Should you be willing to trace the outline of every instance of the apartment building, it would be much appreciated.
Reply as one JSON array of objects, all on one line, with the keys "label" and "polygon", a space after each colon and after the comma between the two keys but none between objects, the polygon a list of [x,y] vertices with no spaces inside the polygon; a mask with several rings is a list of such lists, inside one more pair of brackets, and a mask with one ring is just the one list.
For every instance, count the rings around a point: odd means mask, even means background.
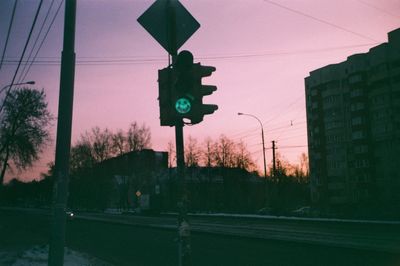
[{"label": "apartment building", "polygon": [[349,56],[346,61],[329,65],[313,71],[305,79],[308,142],[311,182],[311,198],[316,205],[328,207],[333,206],[355,204],[399,204],[400,200],[400,71],[400,28],[388,33],[388,42],[372,48],[366,53]]}]

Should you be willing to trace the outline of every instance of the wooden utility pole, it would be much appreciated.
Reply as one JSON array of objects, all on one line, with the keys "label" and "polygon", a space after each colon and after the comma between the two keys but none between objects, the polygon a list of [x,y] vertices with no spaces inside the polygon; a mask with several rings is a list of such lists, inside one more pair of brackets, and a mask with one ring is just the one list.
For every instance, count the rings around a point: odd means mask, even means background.
[{"label": "wooden utility pole", "polygon": [[272,143],[273,161],[273,177],[274,181],[278,181],[275,179],[277,178],[276,175],[276,164],[275,149],[276,149],[275,145],[275,141],[273,139]]},{"label": "wooden utility pole", "polygon": [[59,99],[55,161],[55,168],[54,177],[55,175],[52,227],[48,263],[49,266],[62,266],[64,262],[65,231],[66,225],[66,211],[68,194],[69,174],[69,162],[71,142],[71,135],[72,123],[74,84],[75,68],[75,53],[74,48],[75,44],[76,0],[65,0],[64,35],[61,65],[60,90]]}]

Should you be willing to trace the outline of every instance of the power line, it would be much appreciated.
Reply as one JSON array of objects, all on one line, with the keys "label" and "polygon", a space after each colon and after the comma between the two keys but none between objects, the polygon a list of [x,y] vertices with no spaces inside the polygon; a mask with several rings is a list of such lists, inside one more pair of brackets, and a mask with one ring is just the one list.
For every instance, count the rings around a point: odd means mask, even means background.
[{"label": "power line", "polygon": [[[44,20],[43,20],[38,33],[32,46],[26,61],[28,61],[30,60],[33,53],[37,44],[44,27],[45,23],[46,23],[51,9],[53,5],[55,0],[52,0],[50,5],[46,13]],[[19,77],[18,82],[21,82],[22,79],[25,71],[28,65],[29,64],[24,64],[24,66],[21,71]],[[34,61],[34,60],[35,59],[31,60]]]},{"label": "power line", "polygon": [[297,14],[308,18],[319,22],[330,26],[341,30],[352,34],[365,39],[376,42],[378,41],[370,37],[359,33],[348,29],[330,22],[313,16],[300,11],[277,3],[270,0],[264,0],[264,2],[266,2],[272,5],[273,5],[277,6],[281,8]]},{"label": "power line", "polygon": [[317,49],[306,49],[290,51],[278,51],[264,52],[251,54],[247,54],[239,55],[241,54],[233,55],[209,56],[194,58],[197,59],[204,59],[208,60],[219,59],[226,59],[247,58],[251,57],[270,56],[276,56],[297,55],[302,54],[315,53],[326,52],[336,50],[347,49],[368,46],[380,44],[380,42],[376,41],[373,42],[375,43],[371,43],[352,45],[333,47],[329,47]]},{"label": "power line", "polygon": [[2,55],[0,63],[0,70],[2,67],[5,54],[8,44],[10,34],[13,23],[15,13],[16,9],[17,3],[18,0],[15,0],[11,17],[8,30],[6,39]]},{"label": "power line", "polygon": [[279,141],[291,139],[300,137],[307,136],[307,133],[303,134],[305,133],[298,135],[289,136],[285,138],[280,138]]},{"label": "power line", "polygon": [[15,79],[18,73],[21,63],[26,51],[28,45],[34,28],[36,23],[39,12],[40,12],[43,1],[44,0],[40,0],[40,2],[35,15],[29,34],[22,53],[17,67],[12,80],[7,91],[4,99],[2,104],[0,108],[0,113],[1,113],[3,109],[7,99],[9,95],[13,85],[14,85]]},{"label": "power line", "polygon": [[234,134],[230,136],[230,138],[235,140],[236,139],[246,138],[246,137],[254,135],[254,136],[257,135],[261,134],[259,132],[260,129],[258,125],[258,127],[254,127],[251,129],[247,130],[237,133]]},{"label": "power line", "polygon": [[[81,65],[119,65],[142,64],[161,63],[165,61],[165,58],[139,59],[135,56],[107,57],[94,57],[82,56],[77,58],[76,64]],[[209,60],[230,59],[234,59],[246,57],[280,56],[289,55],[296,55],[306,53],[316,53],[335,50],[341,49],[345,49],[368,46],[379,44],[378,42],[365,44],[344,46],[324,48],[320,49],[301,50],[291,51],[275,52],[263,53],[247,54],[239,55],[235,54],[231,55],[211,56],[196,57],[195,59],[200,60]],[[58,65],[62,62],[59,60],[39,60],[33,63],[36,65]],[[13,60],[10,58],[4,61],[9,65],[16,64],[18,60]],[[100,58],[95,60],[81,60],[84,58],[90,59],[93,58]],[[32,63],[32,61],[23,61],[23,64],[28,64]],[[57,58],[55,57],[38,57],[48,59]]]},{"label": "power line", "polygon": [[[229,137],[235,140],[238,139],[250,137],[253,137],[259,134],[260,127],[259,126],[255,126],[248,130],[247,130],[237,133],[230,135]],[[296,127],[306,123],[305,119],[304,121],[297,122],[295,125],[287,125],[269,128],[267,124],[267,126],[264,126],[264,130],[266,133],[268,135],[272,133],[277,133],[274,131],[278,131],[278,133],[282,130],[295,127],[298,129],[301,129]]]},{"label": "power line", "polygon": [[308,147],[308,145],[295,145],[291,146],[280,146],[279,149],[288,149],[297,148],[301,148]]},{"label": "power line", "polygon": [[36,59],[38,54],[42,47],[44,42],[46,39],[50,30],[51,29],[56,18],[57,17],[61,7],[64,1],[65,0],[61,0],[54,16],[53,17],[52,21],[51,21],[49,26],[38,48],[27,70],[24,75],[21,79],[22,80],[24,80],[29,72],[32,65]]},{"label": "power line", "polygon": [[292,133],[301,130],[305,130],[304,126],[302,125],[307,123],[307,121],[302,121],[304,122],[299,122],[294,125],[292,124],[283,129],[279,130],[278,132],[274,132],[275,134],[279,134],[277,138],[276,136],[276,139],[280,139],[282,135],[288,133],[289,130],[291,134]]},{"label": "power line", "polygon": [[[293,106],[302,99],[304,98],[304,95],[303,94],[298,97],[290,104],[286,107],[285,108],[286,111],[291,109],[289,108]],[[264,122],[265,123],[267,124],[268,123],[276,119],[284,114],[284,112],[279,112],[279,114],[272,118]]]},{"label": "power line", "polygon": [[[249,133],[259,130],[259,126],[255,126],[250,129],[242,132],[236,133],[230,136],[230,137],[235,139],[244,138],[252,134]],[[298,101],[304,97],[304,95],[300,95],[300,96],[296,98],[293,102],[289,104],[289,106],[283,108],[289,108],[290,111],[290,107],[297,103]],[[272,118],[268,120],[263,122],[263,125],[265,125],[274,120],[283,114],[283,112],[280,112],[279,114]],[[268,125],[263,128],[266,129],[267,134],[273,130],[276,130],[277,128],[268,129]],[[283,128],[287,127],[288,126],[284,126]],[[240,135],[244,135],[243,137]]]},{"label": "power line", "polygon": [[369,7],[379,11],[393,17],[398,19],[399,17],[400,19],[400,16],[398,15],[396,15],[385,10],[381,8],[366,2],[361,0],[355,0],[358,2]]}]

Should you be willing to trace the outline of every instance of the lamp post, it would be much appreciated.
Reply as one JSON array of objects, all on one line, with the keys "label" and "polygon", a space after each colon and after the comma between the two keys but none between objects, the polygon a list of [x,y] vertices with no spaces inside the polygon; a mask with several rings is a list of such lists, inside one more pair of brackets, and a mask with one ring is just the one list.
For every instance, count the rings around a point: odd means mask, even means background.
[{"label": "lamp post", "polygon": [[35,81],[26,81],[28,82],[23,82],[19,83],[11,84],[5,86],[0,90],[0,94],[5,90],[8,88],[9,88],[6,94],[0,107],[0,113],[1,113],[3,109],[7,98],[11,88],[10,87],[14,86],[15,85],[23,85],[27,84],[30,85],[34,85],[35,83]]},{"label": "lamp post", "polygon": [[1,93],[7,88],[11,86],[18,85],[23,85],[27,84],[30,85],[34,85],[35,83],[35,81],[28,81],[26,82],[11,84],[5,86],[0,90],[0,94]]},{"label": "lamp post", "polygon": [[263,159],[264,173],[265,191],[265,206],[267,202],[267,195],[266,197],[267,189],[267,181],[266,168],[266,164],[265,149],[264,134],[263,125],[260,119],[257,117],[251,114],[248,114],[239,112],[238,115],[242,115],[249,116],[254,118],[260,123],[261,129],[262,144],[263,152]]}]

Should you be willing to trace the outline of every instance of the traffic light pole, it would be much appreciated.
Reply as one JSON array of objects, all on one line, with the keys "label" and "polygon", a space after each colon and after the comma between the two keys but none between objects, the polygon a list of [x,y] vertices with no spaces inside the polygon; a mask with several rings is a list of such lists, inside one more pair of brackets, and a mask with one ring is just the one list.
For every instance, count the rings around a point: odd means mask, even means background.
[{"label": "traffic light pole", "polygon": [[186,266],[191,265],[191,254],[190,231],[190,225],[187,216],[187,206],[188,200],[187,195],[187,191],[185,179],[184,147],[183,130],[183,121],[184,120],[180,119],[175,126],[176,145],[177,163],[177,169],[179,181],[179,190],[178,212],[179,210],[178,219],[178,227],[179,245],[178,249],[179,261],[179,266]]},{"label": "traffic light pole", "polygon": [[[185,173],[184,148],[183,125],[184,127],[183,119],[180,118],[176,120],[175,127],[176,152],[177,160],[177,172],[179,181],[178,196],[179,194],[178,207],[178,237],[179,241],[178,252],[178,266],[191,266],[191,254],[190,231],[190,226],[187,217],[187,202],[188,202],[186,190]],[[175,64],[177,60],[176,37],[176,14],[171,1],[173,0],[167,0],[168,34],[168,41],[170,48],[172,60],[172,64]],[[170,82],[169,86],[174,86]]]}]

